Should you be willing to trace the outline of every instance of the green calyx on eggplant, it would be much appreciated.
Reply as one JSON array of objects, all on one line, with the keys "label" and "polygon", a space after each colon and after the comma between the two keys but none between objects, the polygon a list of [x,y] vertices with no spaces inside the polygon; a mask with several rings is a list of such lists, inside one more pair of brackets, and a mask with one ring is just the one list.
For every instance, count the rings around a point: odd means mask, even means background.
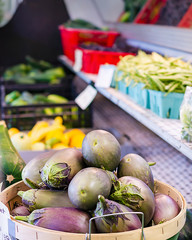
[{"label": "green calyx on eggplant", "polygon": [[[134,230],[140,228],[141,228],[141,222],[139,218],[135,213],[134,215],[133,210],[132,210],[124,205],[118,203],[104,198],[103,196],[99,195],[98,198],[98,202],[96,208],[94,212],[94,217],[99,217],[95,219],[95,223],[97,231],[103,233],[120,232]],[[100,218],[101,216],[109,214],[113,214],[115,213],[123,213],[118,215],[106,216]],[[128,212],[130,213],[126,214],[124,214]]]},{"label": "green calyx on eggplant", "polygon": [[74,148],[67,148],[58,151],[46,162],[41,171],[41,178],[44,183],[50,188],[55,189],[63,189],[67,188],[69,183],[72,179],[80,170],[84,168],[84,165],[82,153],[78,150]]},{"label": "green calyx on eggplant", "polygon": [[89,167],[87,167],[78,172],[74,177],[70,183],[68,189],[68,194],[71,201],[77,208],[85,210],[93,210],[95,207],[97,203],[98,199],[98,195],[102,195],[107,198],[109,196],[111,189],[112,185],[112,181],[110,176],[108,175],[106,171],[99,168]]},{"label": "green calyx on eggplant", "polygon": [[23,204],[25,204],[30,210],[31,211],[42,208],[49,207],[75,207],[71,202],[69,199],[67,191],[57,191],[45,189],[29,189],[31,190],[23,191],[19,191],[18,194],[22,199]]},{"label": "green calyx on eggplant", "polygon": [[[48,168],[44,167],[42,171],[41,176],[42,179],[48,187],[53,188],[64,188],[68,186],[69,182],[69,177],[71,170],[70,166],[67,165],[69,164],[63,163],[55,163],[57,164],[53,164]],[[58,186],[60,187],[57,187]]]},{"label": "green calyx on eggplant", "polygon": [[46,162],[52,157],[55,152],[56,151],[50,151],[48,152],[42,153],[37,156],[34,158],[29,162],[27,164],[24,168],[22,172],[22,179],[27,186],[34,189],[41,188],[42,182],[41,176],[40,175],[40,171],[43,167]]},{"label": "green calyx on eggplant", "polygon": [[[50,207],[52,208],[44,208],[35,210],[28,216],[16,216],[15,219],[18,220],[25,221],[31,224],[41,227],[53,230],[60,231],[76,233],[88,233],[89,231],[89,225],[90,215],[87,213],[78,209],[74,208],[66,208],[68,207],[60,208],[56,208]],[[95,232],[95,228],[93,224],[92,227],[92,232]]]},{"label": "green calyx on eggplant", "polygon": [[151,220],[153,216],[155,209],[155,200],[154,195],[150,188],[141,180],[137,178],[130,176],[126,176],[119,178],[113,185],[112,193],[109,197],[109,199],[116,201],[120,203],[129,207],[135,211],[140,211],[144,213],[144,225],[146,226]]},{"label": "green calyx on eggplant", "polygon": [[110,199],[117,200],[121,199],[121,203],[127,206],[132,208],[132,209],[136,210],[141,206],[142,202],[144,199],[141,194],[140,188],[135,185],[131,184],[131,183],[127,185],[124,185],[119,181],[118,180],[113,183],[113,191],[110,196]]},{"label": "green calyx on eggplant", "polygon": [[155,163],[154,162],[150,162],[148,163],[144,158],[137,154],[132,153],[126,155],[122,158],[118,167],[117,175],[119,179],[120,178],[124,176],[132,176],[138,178],[144,182],[149,186],[152,191],[154,191],[154,181],[153,174],[150,167],[151,166],[155,165]]}]

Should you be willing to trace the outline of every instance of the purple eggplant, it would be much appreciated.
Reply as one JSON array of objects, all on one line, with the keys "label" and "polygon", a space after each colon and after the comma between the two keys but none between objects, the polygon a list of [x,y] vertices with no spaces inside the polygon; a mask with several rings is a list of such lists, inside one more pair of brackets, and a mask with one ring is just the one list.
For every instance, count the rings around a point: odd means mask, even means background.
[{"label": "purple eggplant", "polygon": [[[15,219],[25,221],[36,226],[37,226],[53,230],[60,231],[76,233],[88,233],[89,231],[89,223],[90,215],[87,213],[75,208],[43,208],[41,209],[35,210],[28,216],[16,216]],[[91,226],[93,227],[92,232],[96,232],[95,231],[94,225]]]},{"label": "purple eggplant", "polygon": [[23,205],[19,205],[21,206],[18,206],[13,209],[10,214],[13,216],[26,216],[30,215],[30,212],[28,207]]},{"label": "purple eggplant", "polygon": [[155,224],[159,224],[167,221],[172,219],[173,218],[177,216],[180,211],[180,208],[176,201],[169,196],[164,194],[158,193],[159,194],[155,194],[155,211],[153,216],[153,220]]},{"label": "purple eggplant", "polygon": [[119,180],[115,182],[114,181],[112,192],[109,198],[114,201],[116,201],[120,203],[129,207],[135,211],[140,211],[144,213],[144,225],[146,226],[151,220],[153,216],[155,209],[155,200],[154,195],[150,188],[141,180],[137,178],[130,176],[126,176],[119,178]]},{"label": "purple eggplant", "polygon": [[97,231],[102,233],[121,232],[133,230],[140,228],[141,228],[141,222],[139,218],[135,213],[134,215],[133,210],[132,210],[124,205],[118,203],[104,198],[103,196],[99,195],[98,197],[99,201],[97,204],[96,209],[94,212],[94,216],[96,217],[108,214],[129,212],[129,214],[123,214],[104,217],[95,219],[95,224]]},{"label": "purple eggplant", "polygon": [[25,204],[30,210],[31,211],[42,208],[49,207],[75,207],[71,202],[68,196],[68,192],[66,191],[51,190],[39,189],[29,189],[31,190],[23,191],[19,191],[18,194],[22,199],[23,204]]}]

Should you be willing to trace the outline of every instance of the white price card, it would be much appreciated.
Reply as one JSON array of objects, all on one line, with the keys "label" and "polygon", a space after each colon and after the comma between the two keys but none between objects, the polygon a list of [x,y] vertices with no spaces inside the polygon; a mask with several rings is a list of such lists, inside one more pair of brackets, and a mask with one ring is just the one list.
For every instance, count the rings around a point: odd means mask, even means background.
[{"label": "white price card", "polygon": [[114,74],[115,69],[116,69],[115,65],[101,65],[99,70],[95,85],[96,87],[105,88],[109,88],[111,84]]},{"label": "white price card", "polygon": [[90,104],[94,99],[97,93],[97,90],[93,87],[90,85],[89,85],[76,97],[75,101],[79,107],[83,110],[85,110]]},{"label": "white price card", "polygon": [[81,70],[82,66],[82,61],[83,53],[80,49],[76,49],[75,52],[75,62],[73,68],[74,70],[78,72],[79,71]]},{"label": "white price card", "polygon": [[[9,211],[7,207],[1,202],[0,203],[0,239],[7,240],[11,240],[11,237],[9,235],[10,227],[10,223],[11,223]],[[14,232],[15,228],[13,231],[11,230],[13,232]],[[13,228],[15,227],[13,226],[12,226]]]}]

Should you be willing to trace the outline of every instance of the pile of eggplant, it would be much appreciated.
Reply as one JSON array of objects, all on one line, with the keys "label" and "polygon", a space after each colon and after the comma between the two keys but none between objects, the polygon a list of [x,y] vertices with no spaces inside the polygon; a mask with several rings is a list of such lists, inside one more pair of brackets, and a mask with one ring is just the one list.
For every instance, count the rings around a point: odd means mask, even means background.
[{"label": "pile of eggplant", "polygon": [[107,233],[128,231],[141,228],[142,224],[141,214],[135,214],[135,212],[140,212],[144,214],[144,226],[149,226],[167,221],[175,217],[180,211],[178,204],[170,197],[166,195],[154,192],[154,180],[150,165],[145,159],[138,155],[132,153],[128,154],[121,159],[121,149],[118,141],[110,132],[103,130],[92,130],[84,138],[81,151],[75,148],[68,148],[60,150],[54,150],[43,153],[30,161],[24,168],[22,172],[22,178],[24,182],[30,189],[26,191],[19,191],[18,194],[22,199],[22,204],[13,209],[11,214],[17,220],[25,221],[31,224],[49,229],[60,231],[75,233],[89,233],[89,222],[92,217],[92,233]]}]

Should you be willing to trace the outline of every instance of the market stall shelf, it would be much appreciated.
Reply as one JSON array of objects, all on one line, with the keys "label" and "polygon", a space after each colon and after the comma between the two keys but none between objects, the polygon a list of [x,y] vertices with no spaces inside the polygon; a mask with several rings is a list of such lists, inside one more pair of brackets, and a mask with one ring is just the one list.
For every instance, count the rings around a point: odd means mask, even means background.
[{"label": "market stall shelf", "polygon": [[[192,160],[192,143],[189,143],[181,139],[181,134],[182,126],[179,120],[171,119],[164,119],[160,117],[155,114],[150,110],[142,107],[137,104],[128,96],[112,88],[97,88],[97,91],[126,112],[152,131],[160,137],[179,151],[191,160]],[[97,75],[84,73],[80,71],[76,71],[73,67],[72,62],[65,57],[67,56],[59,56],[59,60],[67,67],[88,84],[95,83],[96,79],[97,79]]]}]

